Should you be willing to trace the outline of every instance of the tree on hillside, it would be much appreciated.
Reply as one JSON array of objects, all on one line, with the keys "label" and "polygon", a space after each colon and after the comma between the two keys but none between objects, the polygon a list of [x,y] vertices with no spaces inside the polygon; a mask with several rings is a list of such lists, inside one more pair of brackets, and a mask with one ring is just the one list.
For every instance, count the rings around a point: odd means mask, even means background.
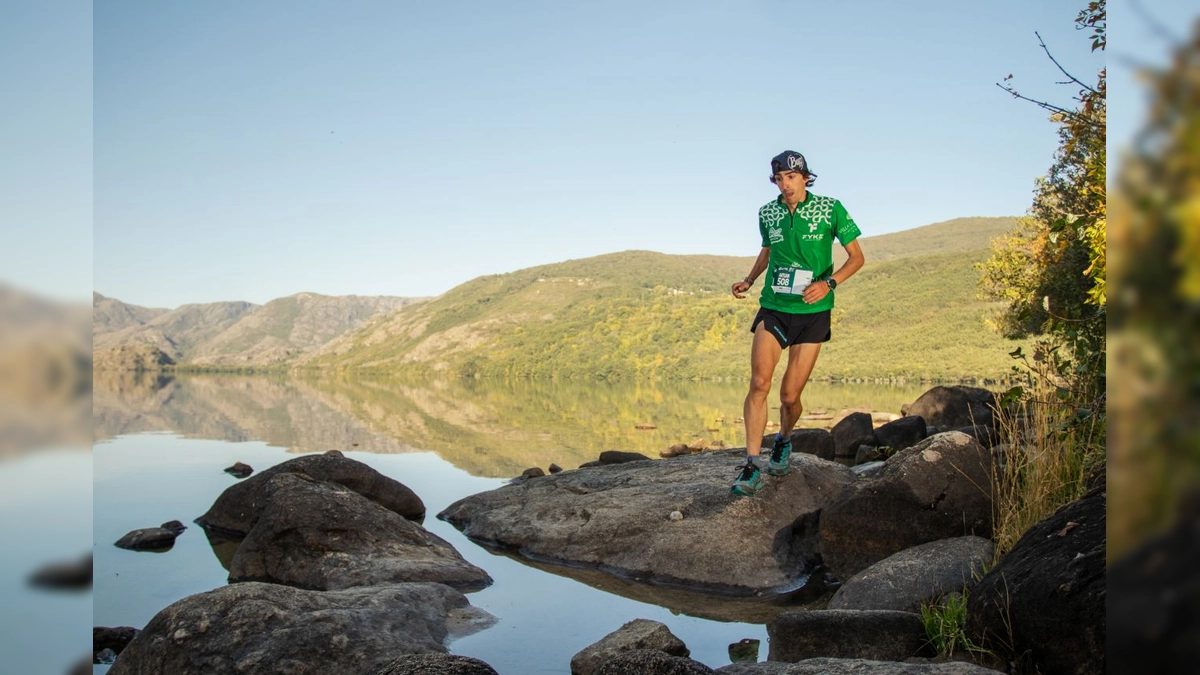
[{"label": "tree on hillside", "polygon": [[[1050,112],[1050,119],[1057,124],[1060,143],[1046,177],[1039,179],[1032,207],[1013,232],[994,241],[990,258],[981,264],[981,293],[985,298],[1004,301],[1005,307],[995,322],[1005,337],[1051,336],[1049,352],[1059,355],[1060,374],[1070,373],[1093,396],[1103,391],[1104,374],[1106,290],[1106,69],[1099,70],[1094,84],[1088,84],[1062,68],[1039,36],[1042,49],[1068,79],[1061,83],[1078,88],[1070,105],[1061,105],[1025,97],[1011,85],[1011,74],[999,86],[1017,98],[1031,102]],[[1076,18],[1077,29],[1091,31],[1092,51],[1106,49],[1106,1],[1091,2]]]}]

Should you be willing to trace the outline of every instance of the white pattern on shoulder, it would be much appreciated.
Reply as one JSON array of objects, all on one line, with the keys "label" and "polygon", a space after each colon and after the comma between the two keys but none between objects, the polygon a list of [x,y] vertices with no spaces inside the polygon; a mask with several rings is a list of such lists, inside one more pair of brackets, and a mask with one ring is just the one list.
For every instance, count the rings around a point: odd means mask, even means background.
[{"label": "white pattern on shoulder", "polygon": [[818,225],[831,225],[834,205],[836,201],[833,197],[820,196],[813,194],[801,210],[799,210],[796,215]]}]

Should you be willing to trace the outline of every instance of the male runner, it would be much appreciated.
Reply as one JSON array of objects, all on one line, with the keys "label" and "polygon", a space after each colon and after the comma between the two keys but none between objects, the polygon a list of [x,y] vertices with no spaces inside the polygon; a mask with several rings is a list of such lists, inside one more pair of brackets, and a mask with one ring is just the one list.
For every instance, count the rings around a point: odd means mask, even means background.
[{"label": "male runner", "polygon": [[[749,275],[730,287],[735,298],[742,299],[764,269],[767,273],[760,298],[760,310],[752,323],[751,382],[744,404],[747,461],[731,488],[732,495],[753,496],[763,485],[759,455],[767,418],[767,401],[773,373],[785,348],[789,355],[780,390],[780,430],[765,468],[770,475],[781,476],[788,472],[791,450],[790,435],[802,412],[801,394],[814,368],[822,344],[831,338],[830,319],[835,289],[863,266],[865,260],[857,239],[861,232],[839,200],[808,192],[818,175],[810,171],[803,154],[788,150],[771,159],[772,180],[781,195],[758,210],[762,247]],[[847,261],[834,272],[832,255],[834,239],[841,243],[848,255]]]}]

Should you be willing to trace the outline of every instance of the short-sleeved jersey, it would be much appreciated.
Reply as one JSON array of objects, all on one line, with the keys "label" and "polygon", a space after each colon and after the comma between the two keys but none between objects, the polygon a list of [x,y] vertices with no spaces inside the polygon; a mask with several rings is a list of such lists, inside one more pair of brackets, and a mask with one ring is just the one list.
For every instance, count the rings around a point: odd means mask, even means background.
[{"label": "short-sleeved jersey", "polygon": [[764,308],[795,314],[817,313],[831,309],[834,305],[834,292],[829,293],[820,301],[811,305],[802,300],[803,288],[813,281],[829,278],[833,271],[833,242],[835,238],[845,247],[862,233],[838,199],[809,193],[805,200],[798,205],[793,215],[782,202],[782,196],[759,209],[759,226],[763,247],[770,247],[769,262],[759,303]]}]

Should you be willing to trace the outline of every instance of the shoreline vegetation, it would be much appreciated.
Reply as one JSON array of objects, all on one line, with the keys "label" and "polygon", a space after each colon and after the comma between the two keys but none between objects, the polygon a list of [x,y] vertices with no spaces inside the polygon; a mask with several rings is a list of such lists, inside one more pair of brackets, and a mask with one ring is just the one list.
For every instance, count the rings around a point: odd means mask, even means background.
[{"label": "shoreline vegetation", "polygon": [[[575,375],[519,375],[494,376],[475,374],[451,374],[425,369],[402,371],[382,369],[362,368],[350,370],[317,368],[274,367],[270,366],[241,367],[197,366],[181,365],[156,368],[129,368],[116,371],[143,374],[156,373],[190,375],[286,376],[299,377],[310,376],[369,377],[373,378],[386,377],[403,381],[409,378],[422,378],[503,381],[549,381],[562,380],[588,382],[677,382],[682,381],[724,383],[740,383],[749,381],[749,376],[718,376],[710,377],[692,376],[666,377],[651,375],[636,377],[591,377]],[[991,387],[1008,386],[1017,382],[1018,378],[1011,375],[949,378],[930,376],[904,377],[869,377],[814,376],[808,381],[826,384],[965,385]]]}]

